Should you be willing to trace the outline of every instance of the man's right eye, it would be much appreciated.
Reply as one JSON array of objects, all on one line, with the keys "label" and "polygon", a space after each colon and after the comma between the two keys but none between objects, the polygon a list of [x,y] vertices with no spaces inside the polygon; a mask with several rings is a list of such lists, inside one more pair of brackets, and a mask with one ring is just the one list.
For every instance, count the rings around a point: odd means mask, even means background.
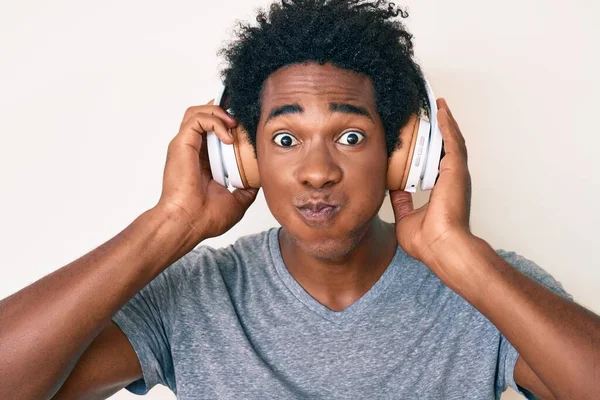
[{"label": "man's right eye", "polygon": [[296,145],[300,143],[299,142],[295,137],[288,133],[279,133],[273,137],[273,141],[278,145],[282,147],[291,147]]}]

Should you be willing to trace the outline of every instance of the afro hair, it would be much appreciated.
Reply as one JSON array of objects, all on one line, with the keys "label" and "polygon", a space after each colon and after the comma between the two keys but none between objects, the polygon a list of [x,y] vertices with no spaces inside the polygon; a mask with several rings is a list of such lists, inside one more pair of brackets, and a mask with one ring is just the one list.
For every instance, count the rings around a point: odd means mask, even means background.
[{"label": "afro hair", "polygon": [[369,76],[374,89],[376,105],[384,127],[388,155],[399,146],[398,133],[413,113],[420,115],[428,109],[428,99],[422,71],[413,58],[413,36],[396,17],[408,18],[407,12],[384,0],[373,1],[351,0],[284,0],[271,4],[268,12],[258,9],[257,26],[238,21],[234,39],[219,51],[219,55],[224,56],[226,66],[221,72],[221,78],[228,89],[230,108],[238,121],[247,131],[252,144],[256,149],[256,132],[261,113],[261,95],[264,83],[271,74],[284,66],[309,63],[328,64]]}]

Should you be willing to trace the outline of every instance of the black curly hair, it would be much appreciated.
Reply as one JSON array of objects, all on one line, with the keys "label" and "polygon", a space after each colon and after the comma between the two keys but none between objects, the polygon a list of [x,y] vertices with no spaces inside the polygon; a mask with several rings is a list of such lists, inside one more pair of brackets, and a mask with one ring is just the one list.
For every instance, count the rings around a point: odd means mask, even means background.
[{"label": "black curly hair", "polygon": [[315,62],[321,65],[328,63],[337,67],[364,74],[370,78],[374,88],[376,105],[384,127],[388,156],[398,145],[398,132],[407,122],[412,113],[422,114],[428,108],[428,98],[421,69],[413,59],[413,37],[396,17],[408,18],[408,13],[385,0],[370,1],[356,0],[282,0],[271,5],[269,11],[258,10],[257,20],[258,26],[237,22],[236,38],[227,44],[218,53],[225,58],[226,66],[221,72],[221,77],[228,89],[231,110],[241,125],[247,130],[252,145],[256,148],[256,132],[261,113],[261,94],[265,80],[275,71],[287,65]]}]

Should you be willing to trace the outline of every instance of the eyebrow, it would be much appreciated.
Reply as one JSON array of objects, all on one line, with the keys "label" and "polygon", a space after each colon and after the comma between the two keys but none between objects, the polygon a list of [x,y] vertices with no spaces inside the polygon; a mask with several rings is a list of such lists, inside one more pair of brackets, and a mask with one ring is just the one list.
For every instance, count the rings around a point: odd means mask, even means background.
[{"label": "eyebrow", "polygon": [[[365,107],[352,105],[347,103],[329,103],[329,107],[330,111],[356,115],[368,117],[373,122],[375,122],[371,115]],[[270,120],[282,115],[297,114],[301,114],[305,111],[299,104],[295,103],[276,107],[271,110],[265,122],[265,126]]]}]

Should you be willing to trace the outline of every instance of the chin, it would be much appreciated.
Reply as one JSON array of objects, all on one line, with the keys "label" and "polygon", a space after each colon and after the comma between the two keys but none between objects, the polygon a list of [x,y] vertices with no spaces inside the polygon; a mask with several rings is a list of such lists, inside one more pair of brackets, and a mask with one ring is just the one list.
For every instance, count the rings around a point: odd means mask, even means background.
[{"label": "chin", "polygon": [[285,237],[298,249],[309,256],[334,263],[344,259],[359,245],[371,227],[383,200],[383,196],[379,202],[364,203],[351,207],[344,207],[334,218],[321,222],[307,222],[294,208],[282,207],[274,207],[270,210],[283,229]]},{"label": "chin", "polygon": [[302,233],[292,230],[286,229],[286,236],[293,241],[295,245],[304,252],[317,259],[332,261],[338,260],[347,256],[360,242],[368,230],[368,226],[361,226],[354,230],[333,233],[333,232],[315,231],[311,229],[307,231],[303,229]]}]

